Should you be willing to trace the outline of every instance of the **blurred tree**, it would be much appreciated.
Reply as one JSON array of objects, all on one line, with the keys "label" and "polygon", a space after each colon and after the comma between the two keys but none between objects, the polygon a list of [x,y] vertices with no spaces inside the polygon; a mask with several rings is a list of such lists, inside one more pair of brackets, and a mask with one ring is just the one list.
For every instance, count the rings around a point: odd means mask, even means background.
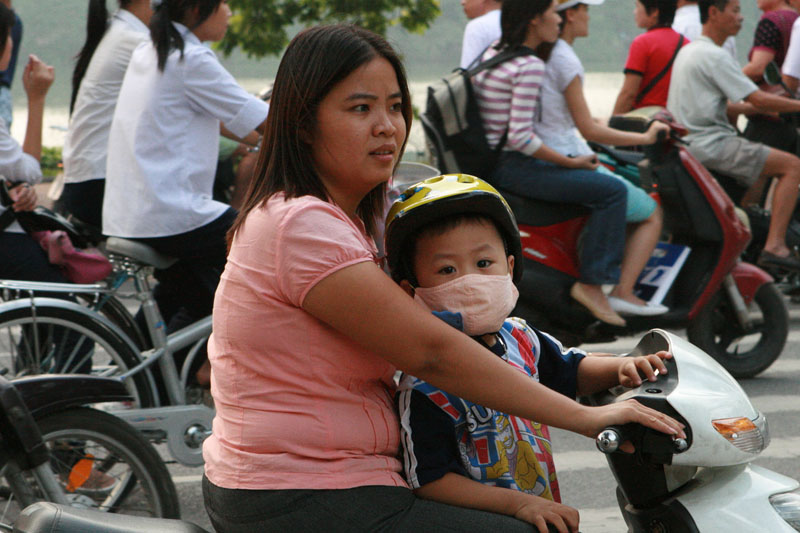
[{"label": "blurred tree", "polygon": [[218,47],[227,55],[238,46],[250,57],[260,57],[277,54],[283,50],[289,39],[289,32],[299,26],[306,26],[321,23],[350,22],[384,35],[389,27],[398,25],[411,32],[422,33],[440,13],[439,0],[228,0],[234,14],[225,38]]}]

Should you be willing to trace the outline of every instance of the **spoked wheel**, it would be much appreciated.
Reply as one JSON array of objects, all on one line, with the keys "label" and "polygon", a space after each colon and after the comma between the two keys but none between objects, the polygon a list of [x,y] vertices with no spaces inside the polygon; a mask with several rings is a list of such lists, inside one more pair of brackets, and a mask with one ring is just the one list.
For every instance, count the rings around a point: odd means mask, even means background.
[{"label": "spoked wheel", "polygon": [[[50,373],[83,373],[107,377],[119,376],[140,362],[140,356],[119,330],[87,313],[82,313],[72,309],[53,306],[39,305],[34,308],[11,301],[0,314],[0,373],[10,379],[17,377]],[[146,407],[154,405],[154,391],[148,372],[139,372],[128,381],[128,388],[136,405]]]},{"label": "spoked wheel", "polygon": [[[75,408],[41,417],[38,421],[42,435],[51,455],[50,465],[69,502],[74,506],[108,512],[162,518],[179,518],[180,512],[176,489],[167,469],[157,452],[135,429],[120,419],[104,412],[86,408]],[[12,490],[5,487],[0,493],[0,525],[7,526],[14,523],[21,508]],[[28,488],[37,498],[47,500],[33,477],[26,474]]]},{"label": "spoked wheel", "polygon": [[787,340],[789,317],[783,297],[773,283],[766,283],[759,288],[749,308],[751,324],[747,331],[740,325],[728,296],[723,289],[718,291],[687,329],[688,339],[714,358],[736,378],[747,378],[755,376],[770,366],[781,353]]}]

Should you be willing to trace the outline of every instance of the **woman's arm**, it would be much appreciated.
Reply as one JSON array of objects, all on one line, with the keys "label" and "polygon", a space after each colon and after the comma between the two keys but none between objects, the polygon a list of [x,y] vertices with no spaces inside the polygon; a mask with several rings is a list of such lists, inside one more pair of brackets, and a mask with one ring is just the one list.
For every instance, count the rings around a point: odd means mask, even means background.
[{"label": "woman's arm", "polygon": [[535,525],[541,533],[548,533],[547,524],[553,524],[560,532],[569,533],[578,532],[579,518],[578,511],[570,507],[536,496],[516,490],[486,485],[461,475],[451,472],[435,481],[426,484],[414,491],[416,495],[422,498],[456,506],[481,510],[511,516]]},{"label": "woman's arm", "polygon": [[232,140],[252,146],[257,146],[259,143],[261,138],[261,134],[263,134],[266,121],[266,118],[262,123],[257,126],[254,130],[248,133],[245,137],[241,138],[237,136],[229,130],[220,122],[220,133],[222,136]]},{"label": "woman's arm", "polygon": [[30,55],[22,76],[23,85],[28,97],[28,115],[25,138],[22,146],[22,150],[36,159],[41,160],[43,114],[46,94],[54,79],[54,72],[53,67],[47,65],[34,55]]},{"label": "woman's arm", "polygon": [[638,92],[641,84],[642,78],[641,74],[627,73],[625,75],[623,84],[614,106],[613,113],[614,115],[623,114],[633,109]]},{"label": "woman's arm", "polygon": [[577,75],[565,89],[564,96],[569,110],[574,122],[581,134],[586,140],[618,146],[628,146],[650,144],[654,143],[660,130],[668,131],[669,127],[665,124],[654,122],[646,133],[627,132],[611,128],[594,120],[584,96],[581,78]]},{"label": "woman's arm", "polygon": [[310,314],[401,369],[440,388],[486,407],[576,432],[593,438],[604,427],[619,423],[636,422],[669,434],[683,434],[680,424],[669,417],[635,402],[624,402],[604,407],[587,407],[547,388],[511,367],[469,337],[444,323],[420,307],[374,263],[362,262],[339,270],[320,281],[308,293],[301,306]]},{"label": "woman's arm", "polygon": [[765,71],[766,67],[775,57],[774,51],[762,48],[760,48],[753,51],[750,61],[742,68],[742,72],[752,80],[755,81],[760,81]]}]

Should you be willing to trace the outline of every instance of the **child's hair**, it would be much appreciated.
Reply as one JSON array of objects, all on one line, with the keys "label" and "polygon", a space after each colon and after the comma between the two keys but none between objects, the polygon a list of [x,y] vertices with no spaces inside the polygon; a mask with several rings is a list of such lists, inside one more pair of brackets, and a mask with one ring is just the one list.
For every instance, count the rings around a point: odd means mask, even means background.
[{"label": "child's hair", "polygon": [[705,24],[708,20],[709,16],[709,10],[711,6],[715,6],[719,10],[721,11],[725,9],[730,0],[699,0],[698,3],[701,24]]},{"label": "child's hair", "polygon": [[[109,25],[109,17],[106,5],[106,0],[89,0],[86,30],[86,39],[82,48],[76,56],[76,62],[72,77],[72,89],[69,108],[70,115],[72,113],[77,97],[80,84],[85,74],[91,59],[96,49],[104,35]],[[130,4],[132,0],[118,0],[119,8],[125,8]]]},{"label": "child's hair", "polygon": [[[289,44],[280,63],[276,76],[258,163],[241,210],[228,235],[229,244],[251,210],[265,203],[273,195],[281,191],[288,198],[310,195],[328,202],[329,196],[315,168],[311,147],[306,139],[316,130],[316,115],[319,104],[336,85],[361,66],[376,58],[384,58],[393,66],[402,97],[402,113],[408,133],[412,119],[411,101],[405,71],[397,54],[383,37],[354,25],[338,24],[310,28],[299,33]],[[376,217],[383,215],[386,183],[382,183],[374,188],[359,204],[357,213],[371,235],[375,235]],[[405,147],[405,138],[400,151],[400,157]]]},{"label": "child's hair", "polygon": [[653,10],[658,9],[658,19],[656,27],[671,27],[677,7],[677,0],[638,0],[644,7],[647,14],[651,14]]},{"label": "child's hair", "polygon": [[150,22],[151,37],[156,49],[158,60],[158,69],[163,72],[169,53],[174,49],[180,50],[182,59],[184,47],[184,39],[172,23],[184,21],[188,13],[193,9],[198,8],[198,17],[195,23],[195,27],[188,29],[193,30],[211,16],[220,6],[223,0],[161,0],[159,4],[155,5],[153,15]]},{"label": "child's hair", "polygon": [[497,47],[499,49],[507,49],[512,50],[522,46],[527,34],[529,22],[536,17],[542,15],[552,5],[552,0],[504,0],[501,9],[501,25],[502,35]]},{"label": "child's hair", "polygon": [[417,254],[417,245],[420,239],[429,236],[439,236],[453,229],[466,224],[479,224],[494,227],[501,238],[506,256],[510,255],[506,236],[502,230],[491,217],[481,213],[464,212],[442,217],[427,224],[408,238],[400,252],[401,257],[398,265],[397,272],[392,272],[392,276],[395,281],[407,280],[416,286],[417,280],[414,265]]},{"label": "child's hair", "polygon": [[0,56],[5,52],[5,48],[7,41],[15,22],[14,12],[3,4],[0,2]]}]

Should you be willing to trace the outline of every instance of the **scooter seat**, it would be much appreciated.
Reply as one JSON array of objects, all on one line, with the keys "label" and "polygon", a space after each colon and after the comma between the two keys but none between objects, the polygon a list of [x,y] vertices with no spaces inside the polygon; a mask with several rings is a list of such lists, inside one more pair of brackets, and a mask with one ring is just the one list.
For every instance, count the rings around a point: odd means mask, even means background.
[{"label": "scooter seat", "polygon": [[154,532],[165,533],[209,533],[194,523],[179,520],[142,517],[75,508],[67,505],[60,505],[49,502],[37,502],[25,508],[14,525],[13,532],[18,533],[150,533]]},{"label": "scooter seat", "polygon": [[518,224],[523,224],[531,226],[549,226],[575,218],[589,215],[591,211],[588,207],[576,204],[556,203],[522,197],[501,189],[499,191],[511,208],[516,218]]},{"label": "scooter seat", "polygon": [[110,254],[115,254],[125,256],[144,264],[150,265],[158,269],[166,269],[177,261],[177,259],[163,255],[152,248],[140,242],[132,240],[116,237],[109,237],[106,242],[105,249]]}]

